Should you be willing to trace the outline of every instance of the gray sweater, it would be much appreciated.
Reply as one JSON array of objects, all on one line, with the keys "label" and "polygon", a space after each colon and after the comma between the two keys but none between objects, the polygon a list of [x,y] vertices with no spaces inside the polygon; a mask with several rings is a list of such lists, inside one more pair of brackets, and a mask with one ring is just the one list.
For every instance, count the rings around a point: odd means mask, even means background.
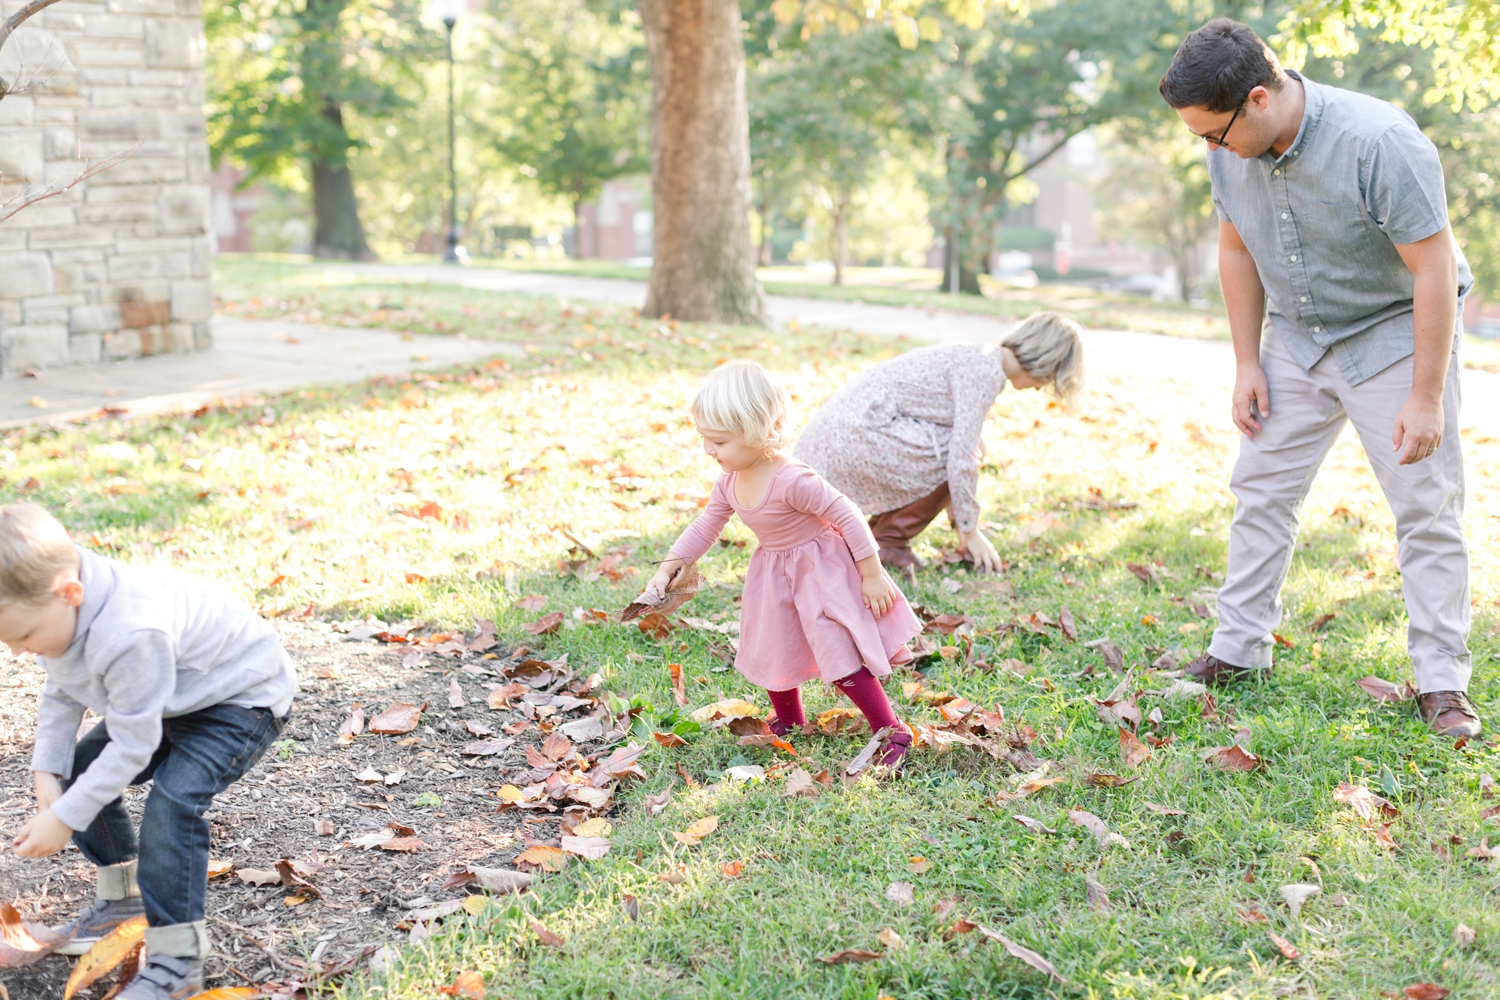
[{"label": "gray sweater", "polygon": [[[221,704],[270,709],[280,716],[288,713],[297,685],[294,669],[273,628],[242,601],[218,585],[176,573],[128,565],[79,549],[84,593],[73,641],[62,657],[40,659],[47,674],[38,709],[37,733],[31,769],[76,779],[52,807],[53,815],[73,830],[83,830],[147,765],[162,741],[162,720]],[[82,775],[72,775],[76,737],[86,707],[102,717],[111,741]]]}]

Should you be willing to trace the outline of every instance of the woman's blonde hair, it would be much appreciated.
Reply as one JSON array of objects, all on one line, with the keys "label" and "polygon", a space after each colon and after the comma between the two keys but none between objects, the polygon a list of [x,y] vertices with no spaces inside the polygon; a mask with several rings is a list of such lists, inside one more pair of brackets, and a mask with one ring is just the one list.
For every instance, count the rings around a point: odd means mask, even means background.
[{"label": "woman's blonde hair", "polygon": [[78,566],[78,555],[64,527],[42,508],[33,504],[0,504],[0,608],[13,603],[34,604],[45,599],[62,573]]},{"label": "woman's blonde hair", "polygon": [[1001,340],[1001,345],[1010,349],[1026,372],[1033,377],[1050,384],[1055,395],[1065,403],[1075,403],[1082,393],[1084,373],[1082,331],[1080,324],[1069,315],[1052,310],[1031,314]]},{"label": "woman's blonde hair", "polygon": [[790,444],[791,401],[788,392],[780,381],[759,364],[750,360],[734,359],[718,367],[705,378],[691,406],[692,417],[701,427],[730,432],[740,436],[749,448],[779,450]]}]

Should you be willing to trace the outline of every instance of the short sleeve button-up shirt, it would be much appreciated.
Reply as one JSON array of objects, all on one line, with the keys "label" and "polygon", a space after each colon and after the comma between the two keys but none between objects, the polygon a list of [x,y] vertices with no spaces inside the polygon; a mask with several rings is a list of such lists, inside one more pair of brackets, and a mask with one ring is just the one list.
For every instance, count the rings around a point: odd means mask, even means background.
[{"label": "short sleeve button-up shirt", "polygon": [[[1252,255],[1267,294],[1269,317],[1284,345],[1303,368],[1310,370],[1330,349],[1348,383],[1358,384],[1413,353],[1413,275],[1394,248],[1436,235],[1448,224],[1444,179],[1437,150],[1406,113],[1383,100],[1315,83],[1289,71],[1306,89],[1302,126],[1291,146],[1279,158],[1269,152],[1247,160],[1227,149],[1211,148],[1207,158],[1218,218],[1233,224]],[[1460,301],[1472,285],[1472,275],[1461,251],[1455,246],[1459,280],[1454,294]]]}]

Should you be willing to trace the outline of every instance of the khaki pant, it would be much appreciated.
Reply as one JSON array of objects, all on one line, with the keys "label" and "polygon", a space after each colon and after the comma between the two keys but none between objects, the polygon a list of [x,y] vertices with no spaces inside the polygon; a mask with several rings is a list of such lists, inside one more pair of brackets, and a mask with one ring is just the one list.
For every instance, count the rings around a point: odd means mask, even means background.
[{"label": "khaki pant", "polygon": [[1228,664],[1267,669],[1272,662],[1273,632],[1283,618],[1280,593],[1290,568],[1302,505],[1321,464],[1347,420],[1352,421],[1395,518],[1399,563],[1409,620],[1408,647],[1419,692],[1466,690],[1472,669],[1466,642],[1470,624],[1467,548],[1462,526],[1464,473],[1459,434],[1460,370],[1457,353],[1451,359],[1443,399],[1445,424],[1441,448],[1423,461],[1402,467],[1391,443],[1394,421],[1412,389],[1413,359],[1409,357],[1356,386],[1349,386],[1330,352],[1308,373],[1292,359],[1268,324],[1264,335],[1261,362],[1268,382],[1271,413],[1254,439],[1243,437],[1230,485],[1238,500],[1230,532],[1226,580],[1217,600],[1220,620],[1208,652]]}]

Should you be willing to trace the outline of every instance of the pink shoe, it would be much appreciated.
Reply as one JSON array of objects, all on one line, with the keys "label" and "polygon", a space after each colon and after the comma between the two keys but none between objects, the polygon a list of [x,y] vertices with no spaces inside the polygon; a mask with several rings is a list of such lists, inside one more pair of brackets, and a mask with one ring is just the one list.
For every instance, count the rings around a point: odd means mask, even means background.
[{"label": "pink shoe", "polygon": [[904,767],[913,739],[913,732],[903,724],[901,728],[891,733],[882,743],[873,762],[874,765],[886,768],[892,776],[899,776],[904,773]]}]

